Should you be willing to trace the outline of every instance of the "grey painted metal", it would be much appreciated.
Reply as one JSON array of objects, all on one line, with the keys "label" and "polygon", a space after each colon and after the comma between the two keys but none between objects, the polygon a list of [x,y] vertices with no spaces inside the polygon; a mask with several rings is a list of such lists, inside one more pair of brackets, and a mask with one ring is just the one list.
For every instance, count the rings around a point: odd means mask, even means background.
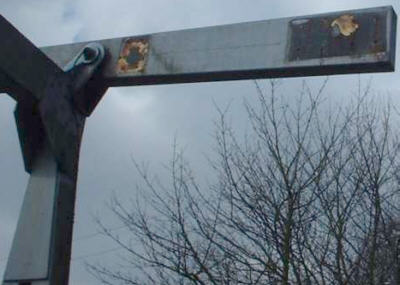
[{"label": "grey painted metal", "polygon": [[[108,53],[102,73],[103,81],[109,86],[156,84],[261,78],[303,76],[331,74],[394,71],[396,15],[391,7],[375,8],[331,13],[309,16],[288,18],[195,29],[98,41],[105,46]],[[59,66],[63,66],[77,50],[87,43],[77,43],[58,46],[40,48]],[[122,58],[132,62],[143,59],[143,67],[126,72],[119,70],[118,64],[127,41],[131,41],[135,55]],[[333,22],[344,15],[352,15],[358,27],[349,37],[339,33]],[[141,47],[145,56],[137,55]],[[303,31],[302,37],[298,36],[299,31]]]},{"label": "grey painted metal", "polygon": [[[33,163],[38,151],[42,148],[43,138],[46,138],[45,132],[36,101],[30,101],[24,100],[18,102],[14,112],[15,119],[17,127],[21,150],[23,158],[25,169],[28,173],[31,173]],[[23,90],[19,92],[10,94],[17,94],[17,96],[24,97],[32,96],[30,93]]]},{"label": "grey painted metal", "polygon": [[[30,162],[27,167],[31,174],[13,243],[4,277],[4,285],[18,284],[43,285],[64,285],[68,284],[76,190],[76,182],[78,171],[79,150],[86,116],[80,110],[82,102],[89,102],[84,98],[91,95],[86,85],[93,78],[93,74],[97,71],[104,57],[104,49],[100,44],[92,43],[81,50],[66,66],[64,72],[51,76],[44,89],[40,91],[40,99],[29,103],[25,100],[19,101],[16,110],[16,117],[19,134],[25,160]],[[96,94],[95,97],[99,97],[103,94]],[[84,101],[77,100],[77,96]]]},{"label": "grey painted metal", "polygon": [[396,15],[391,7],[376,8],[256,22],[107,40],[94,44],[81,43],[37,49],[4,19],[0,16],[0,35],[5,41],[0,47],[5,52],[0,54],[0,91],[9,92],[18,102],[15,114],[26,168],[31,175],[20,216],[5,275],[4,284],[61,285],[68,284],[79,151],[85,119],[93,110],[109,86],[229,80],[256,78],[303,76],[363,72],[391,71],[394,67]]},{"label": "grey painted metal", "polygon": [[[49,285],[49,282],[47,281],[30,281],[29,283],[25,283],[25,284],[30,285]],[[5,283],[5,285],[24,285],[24,283],[14,282],[9,282]]]},{"label": "grey painted metal", "polygon": [[[55,76],[63,71],[49,59],[34,45],[27,39],[0,14],[0,33],[2,38],[0,48],[0,75],[0,90],[8,91],[12,88],[25,89],[38,99],[46,86],[48,81]],[[11,92],[14,94],[21,94],[18,92]],[[25,97],[29,93],[24,93]],[[24,99],[24,96],[18,99]]]},{"label": "grey painted metal", "polygon": [[[75,115],[71,115],[72,111],[71,108],[79,110],[79,113],[87,116],[94,107],[97,103],[96,99],[100,100],[106,89],[96,88],[88,88],[86,83],[90,79],[90,85],[103,86],[91,78],[95,71],[99,66],[105,55],[104,49],[100,44],[92,43],[83,48],[65,67],[66,73],[59,74],[56,78],[49,79],[49,84],[41,93],[48,93],[47,96],[39,95],[43,98],[39,101],[19,100],[15,111],[15,115],[23,158],[26,171],[31,173],[32,164],[36,154],[36,150],[40,148],[42,138],[46,136],[46,132],[53,135],[49,138],[52,143],[54,150],[58,153],[57,157],[63,156],[60,145],[69,144],[71,140],[71,134],[72,126],[67,127],[66,125],[74,124]],[[73,93],[73,98],[74,106],[70,106],[69,101],[64,99],[69,95],[62,96],[61,94],[53,95],[48,90],[54,88]],[[90,49],[97,53],[95,59],[90,60],[83,58],[83,53],[85,49]],[[29,93],[22,89],[15,93],[20,97],[28,98],[31,94],[23,95]],[[59,158],[58,160],[62,167],[67,167],[68,161],[68,157],[61,162]],[[52,127],[53,122],[59,123],[63,120],[63,129],[58,126]],[[70,110],[70,112],[57,112],[61,109],[66,110]],[[75,136],[76,131],[72,131],[72,136]],[[59,131],[59,136],[54,133]],[[91,94],[91,96],[85,96],[85,94]],[[55,141],[61,141],[57,144]]]},{"label": "grey painted metal", "polygon": [[15,236],[10,253],[4,277],[5,281],[14,280],[27,280],[48,279],[49,274],[50,254],[50,247],[52,235],[52,227],[57,187],[57,165],[49,147],[45,147],[41,152],[36,161],[28,184],[20,214]]}]

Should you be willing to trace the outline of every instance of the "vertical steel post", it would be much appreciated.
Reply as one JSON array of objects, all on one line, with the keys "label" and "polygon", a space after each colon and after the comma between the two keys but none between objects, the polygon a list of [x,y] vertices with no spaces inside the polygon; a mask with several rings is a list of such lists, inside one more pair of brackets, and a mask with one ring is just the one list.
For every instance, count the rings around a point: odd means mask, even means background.
[{"label": "vertical steel post", "polygon": [[[32,168],[31,176],[27,188],[8,262],[4,278],[4,285],[33,285],[68,284],[74,209],[76,189],[76,175],[67,174],[59,168],[49,143],[45,142],[39,151]],[[77,154],[74,161],[78,162]]]},{"label": "vertical steel post", "polygon": [[70,262],[77,177],[80,145],[86,117],[94,107],[90,105],[91,100],[84,97],[89,96],[99,97],[107,90],[96,82],[92,82],[94,73],[98,70],[105,54],[104,48],[98,44],[92,43],[83,48],[65,67],[62,72],[49,73],[47,82],[40,91],[32,96],[30,91],[25,89],[23,84],[17,88],[13,80],[6,76],[10,84],[2,84],[11,87],[4,90],[11,93],[18,101],[15,114],[26,170],[31,173],[12,246],[4,277],[3,285],[68,285]]}]

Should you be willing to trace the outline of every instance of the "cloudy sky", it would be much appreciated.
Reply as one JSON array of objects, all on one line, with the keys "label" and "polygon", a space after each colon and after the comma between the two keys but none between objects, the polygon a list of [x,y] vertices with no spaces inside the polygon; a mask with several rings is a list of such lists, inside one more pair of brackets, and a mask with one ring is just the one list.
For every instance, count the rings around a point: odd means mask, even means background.
[{"label": "cloudy sky", "polygon": [[[111,228],[118,228],[119,224],[110,215],[105,206],[113,192],[122,197],[133,197],[138,179],[132,163],[132,156],[139,161],[147,161],[155,171],[161,169],[160,165],[167,162],[171,155],[171,148],[175,136],[201,180],[207,176],[206,158],[212,146],[213,121],[217,117],[215,105],[224,106],[231,103],[231,120],[240,128],[244,127],[245,114],[241,106],[243,99],[253,100],[255,96],[254,84],[250,81],[227,82],[120,88],[110,89],[91,117],[87,121],[81,155],[71,272],[71,284],[98,284],[82,267],[85,261],[112,261],[118,253],[117,246],[97,233],[92,215],[99,215]],[[399,12],[400,8],[398,1],[372,0],[306,0],[302,1],[288,0],[145,0],[11,0],[0,0],[0,13],[14,25],[37,46],[42,46],[143,34],[182,29],[292,16],[297,16],[341,10],[391,5]],[[13,115],[14,101],[4,94],[0,94],[0,276],[3,275],[28,177],[24,170]],[[373,74],[373,88],[378,92],[395,94],[399,92],[399,72],[388,74]],[[350,91],[356,88],[357,75],[332,76],[327,91],[330,95],[343,94],[352,96]],[[295,91],[302,79],[285,79],[285,85]],[[307,79],[311,85],[317,85],[323,79],[317,77]],[[360,79],[367,81],[371,75],[364,75]],[[124,229],[116,229],[123,235]]]}]

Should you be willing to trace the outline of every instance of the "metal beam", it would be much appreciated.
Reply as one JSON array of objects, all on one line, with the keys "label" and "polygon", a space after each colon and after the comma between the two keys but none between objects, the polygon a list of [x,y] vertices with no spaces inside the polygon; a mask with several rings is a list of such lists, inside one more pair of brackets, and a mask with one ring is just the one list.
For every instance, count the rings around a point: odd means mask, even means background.
[{"label": "metal beam", "polygon": [[80,143],[86,117],[91,113],[107,88],[113,86],[174,83],[280,77],[304,76],[348,73],[392,71],[394,67],[396,15],[391,7],[376,8],[256,22],[105,40],[98,43],[79,43],[38,49],[0,15],[0,34],[3,40],[0,46],[0,91],[10,92],[18,102],[16,117],[26,169],[31,175],[5,274],[4,284],[67,285],[68,281]]},{"label": "metal beam", "polygon": [[[396,26],[396,15],[391,6],[375,8],[331,13],[309,16],[287,18],[161,33],[104,40],[99,42],[104,45],[108,53],[101,76],[107,86],[118,86],[228,80],[322,75],[373,72],[386,72],[394,70]],[[61,67],[87,42],[49,47],[43,47],[42,51]]]},{"label": "metal beam", "polygon": [[[25,37],[13,26],[5,18],[0,15],[0,33],[2,39],[0,45],[0,92],[10,92],[14,98],[23,100],[22,93],[27,97],[29,93],[37,99],[39,99],[49,81],[52,77],[62,73],[62,70],[38,48]],[[26,90],[25,92],[19,92],[22,88]],[[33,98],[26,98],[30,100]],[[12,92],[16,90],[18,92]]]},{"label": "metal beam", "polygon": [[[86,89],[87,85],[93,77],[104,57],[104,50],[101,45],[90,44],[73,57],[61,73],[49,74],[49,80],[40,92],[40,99],[29,105],[26,100],[19,101],[15,112],[19,135],[23,153],[26,170],[31,173],[13,242],[4,276],[4,285],[24,284],[35,285],[68,285],[71,249],[79,154],[81,140],[86,116],[81,111],[91,110],[93,100],[85,98],[93,95],[86,92],[95,90],[100,93],[104,89]],[[102,93],[94,94],[95,98],[101,98]],[[79,100],[74,97],[83,98]]]},{"label": "metal beam", "polygon": [[59,190],[57,186],[57,167],[56,162],[47,143],[47,147],[40,150],[39,158],[34,165],[34,170],[31,174],[21,211],[7,267],[4,278],[8,282],[15,280],[46,280],[49,276],[50,253],[51,251],[49,246],[52,241],[53,215],[53,211]]}]

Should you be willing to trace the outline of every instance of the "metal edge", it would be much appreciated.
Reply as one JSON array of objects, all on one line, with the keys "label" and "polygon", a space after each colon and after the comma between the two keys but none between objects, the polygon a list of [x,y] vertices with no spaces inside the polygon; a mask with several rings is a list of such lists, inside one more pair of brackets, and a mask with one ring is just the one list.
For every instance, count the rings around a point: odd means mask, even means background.
[{"label": "metal edge", "polygon": [[135,35],[129,35],[120,37],[112,38],[105,38],[94,40],[75,42],[71,43],[61,44],[50,46],[44,46],[38,48],[44,49],[69,45],[84,44],[95,42],[101,42],[109,40],[123,40],[131,38],[145,38],[157,35],[171,32],[192,31],[202,29],[210,28],[227,27],[237,25],[254,23],[258,23],[267,21],[282,20],[289,20],[305,18],[324,17],[322,16],[354,12],[359,12],[363,13],[371,11],[376,11],[376,12],[380,10],[385,11],[394,10],[392,5],[388,5],[384,6],[380,6],[367,8],[357,9],[350,9],[327,12],[307,15],[303,15],[286,17],[281,17],[265,19],[264,20],[248,21],[236,23],[222,24],[211,26],[203,26],[191,28],[186,28],[174,30],[169,30],[152,33],[143,34]]},{"label": "metal edge", "polygon": [[393,7],[389,6],[388,16],[387,23],[388,30],[387,33],[387,40],[389,44],[387,45],[388,51],[387,51],[392,70],[393,72],[395,69],[396,45],[397,39],[396,40],[397,32],[397,15]]},{"label": "metal edge", "polygon": [[[236,70],[225,72],[201,73],[169,74],[171,75],[149,75],[133,77],[117,77],[109,80],[108,82],[110,87],[123,86],[156,85],[175,84],[190,83],[211,82],[224,81],[247,80],[265,78],[283,78],[288,77],[288,72],[287,68],[274,68],[276,69],[244,70]],[[351,68],[349,70],[349,64],[340,64],[332,66],[323,66],[320,68],[316,69],[314,65],[296,66],[291,67],[290,76],[291,78],[298,77],[304,77],[332,75],[332,69],[335,69],[335,75],[359,73],[391,72],[392,64],[388,61],[376,63],[369,62],[356,64],[351,64]]]}]

